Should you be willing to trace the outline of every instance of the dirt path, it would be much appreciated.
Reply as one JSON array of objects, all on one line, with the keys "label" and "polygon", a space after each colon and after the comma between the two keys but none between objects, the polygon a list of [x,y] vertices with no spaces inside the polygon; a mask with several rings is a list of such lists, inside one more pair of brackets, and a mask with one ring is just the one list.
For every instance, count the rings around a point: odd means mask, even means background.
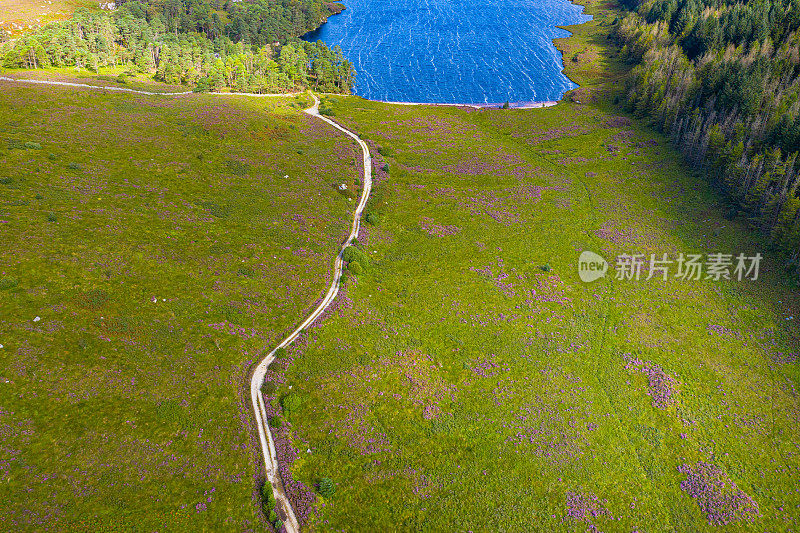
[{"label": "dirt path", "polygon": [[[269,427],[264,400],[260,390],[269,364],[274,360],[276,351],[292,343],[300,333],[322,314],[334,300],[339,290],[339,284],[343,269],[342,252],[358,234],[361,216],[370,194],[372,182],[371,175],[371,158],[367,144],[353,133],[318,112],[319,99],[312,94],[314,105],[304,111],[311,116],[324,121],[353,139],[361,146],[364,172],[362,194],[354,212],[350,234],[344,242],[335,260],[332,281],[323,299],[311,314],[288,336],[261,360],[253,372],[250,385],[251,396],[267,477],[272,486],[276,501],[276,511],[283,521],[285,530],[289,533],[299,533],[300,526],[290,502],[286,495],[280,478],[275,444]],[[0,76],[0,81],[75,87],[124,92],[157,96],[172,96],[192,94],[191,92],[165,93],[152,92],[116,87],[98,86],[78,83],[12,78]],[[289,96],[302,93],[282,94],[212,93],[206,94],[223,96]]]},{"label": "dirt path", "polygon": [[300,532],[300,527],[290,503],[284,492],[278,471],[278,464],[274,442],[268,424],[263,397],[260,390],[264,380],[267,368],[274,359],[276,351],[292,343],[307,326],[314,322],[333,302],[339,290],[339,283],[343,269],[342,253],[352,240],[357,237],[360,226],[360,218],[370,194],[372,182],[371,175],[371,157],[366,143],[353,133],[318,112],[319,101],[317,97],[312,95],[316,103],[304,112],[326,122],[358,142],[362,150],[364,171],[363,182],[363,189],[360,200],[353,214],[353,222],[350,233],[335,260],[333,276],[330,286],[324,298],[313,312],[287,337],[266,356],[256,367],[251,380],[251,395],[265,463],[267,478],[273,486],[273,491],[279,506],[286,512],[287,518],[283,523],[288,533]]},{"label": "dirt path", "polygon": [[[193,91],[173,92],[153,92],[122,87],[114,86],[104,86],[81,83],[46,80],[16,78],[1,76],[0,75],[0,81],[8,81],[22,83],[63,86],[70,87],[85,88],[147,95],[160,96],[177,96],[193,94]],[[222,93],[211,92],[202,94],[209,94],[217,96],[240,96],[263,97],[276,97],[293,96],[304,93],[268,93],[264,94],[254,93]]]}]

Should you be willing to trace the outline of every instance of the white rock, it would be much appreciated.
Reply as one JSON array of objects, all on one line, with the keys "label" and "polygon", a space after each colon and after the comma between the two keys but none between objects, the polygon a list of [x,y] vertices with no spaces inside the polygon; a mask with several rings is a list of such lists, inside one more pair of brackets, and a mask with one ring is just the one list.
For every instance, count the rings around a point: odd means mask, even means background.
[{"label": "white rock", "polygon": [[41,319],[41,317],[37,316],[32,320],[35,322],[39,322]]}]

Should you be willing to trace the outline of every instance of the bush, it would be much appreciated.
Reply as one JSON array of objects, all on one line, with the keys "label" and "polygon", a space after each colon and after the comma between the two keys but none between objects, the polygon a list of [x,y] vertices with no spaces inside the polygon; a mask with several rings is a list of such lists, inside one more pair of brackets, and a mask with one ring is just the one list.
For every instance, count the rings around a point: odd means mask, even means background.
[{"label": "bush", "polygon": [[58,158],[57,157],[56,154],[52,153],[49,153],[47,157],[48,157],[49,160],[54,161]]},{"label": "bush", "polygon": [[270,426],[276,429],[280,429],[281,428],[283,424],[281,418],[276,416],[277,417],[273,417],[269,418],[268,422]]},{"label": "bush", "polygon": [[546,264],[540,267],[542,271],[546,272],[550,272],[551,270],[549,263]]},{"label": "bush", "polygon": [[281,359],[285,358],[287,354],[286,349],[281,347],[281,348],[276,349],[274,355],[276,359]]},{"label": "bush", "polygon": [[42,145],[40,143],[36,142],[29,141],[24,143],[24,147],[27,149],[35,149],[37,150],[42,149]]},{"label": "bush", "polygon": [[266,395],[269,395],[274,393],[276,389],[276,387],[275,383],[271,381],[268,381],[263,384],[261,388],[261,392]]},{"label": "bush", "polygon": [[365,215],[364,219],[366,223],[373,226],[378,224],[379,222],[379,218],[377,214],[372,212],[370,212]]},{"label": "bush", "polygon": [[345,248],[342,255],[343,260],[348,263],[355,262],[359,262],[362,267],[366,267],[368,264],[368,258],[364,252],[361,249],[351,245]]},{"label": "bush", "polygon": [[73,170],[82,170],[82,166],[77,163],[73,162],[70,162],[67,166],[68,169]]},{"label": "bush", "polygon": [[319,106],[319,114],[327,116],[331,117],[336,115],[329,101],[322,101]]},{"label": "bush", "polygon": [[287,414],[297,410],[302,404],[302,399],[295,393],[289,393],[280,400],[280,404],[284,412],[288,413]]},{"label": "bush", "polygon": [[12,177],[0,177],[0,184],[8,185],[13,183],[13,181],[14,181]]},{"label": "bush", "polygon": [[57,217],[54,213],[50,212],[47,216],[47,220],[50,222],[55,222],[57,221]]},{"label": "bush", "polygon": [[274,526],[277,531],[280,531],[283,525],[282,521],[278,519],[274,522]]},{"label": "bush", "polygon": [[269,509],[274,508],[275,500],[271,483],[267,479],[261,486],[260,494],[262,502],[265,507]]},{"label": "bush", "polygon": [[269,521],[272,523],[276,522],[278,519],[278,517],[276,512],[273,508],[269,513]]},{"label": "bush", "polygon": [[333,483],[332,479],[326,477],[321,479],[318,486],[319,488],[319,493],[324,497],[328,497],[332,496],[335,492],[336,488],[334,483]]},{"label": "bush", "polygon": [[17,287],[18,283],[16,279],[12,277],[5,276],[0,279],[0,290],[8,290]]},{"label": "bush", "polygon": [[355,275],[360,275],[363,271],[363,269],[359,263],[355,261],[354,261],[348,264],[348,270],[354,274]]}]

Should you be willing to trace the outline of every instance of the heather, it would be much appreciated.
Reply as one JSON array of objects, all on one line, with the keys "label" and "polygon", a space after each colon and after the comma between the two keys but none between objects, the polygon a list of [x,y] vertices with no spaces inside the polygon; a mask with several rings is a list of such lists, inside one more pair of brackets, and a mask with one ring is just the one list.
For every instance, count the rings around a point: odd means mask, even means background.
[{"label": "heather", "polygon": [[0,512],[5,530],[97,530],[156,531],[245,530],[264,528],[257,501],[261,465],[246,394],[242,394],[251,365],[313,307],[330,278],[332,261],[349,229],[350,204],[331,187],[335,182],[357,188],[356,151],[337,131],[297,111],[306,101],[292,98],[270,99],[192,95],[170,98],[112,94],[80,89],[2,83],[0,93],[0,394]]},{"label": "heather", "polygon": [[[376,220],[359,234],[359,247],[369,256],[369,269],[346,281],[346,300],[307,333],[281,374],[274,398],[290,392],[303,400],[284,415],[299,453],[292,465],[292,478],[310,488],[329,478],[336,492],[316,499],[308,516],[310,530],[489,530],[710,531],[709,512],[742,531],[796,530],[799,515],[797,397],[797,291],[785,278],[780,258],[740,220],[726,220],[727,209],[709,185],[696,179],[667,139],[606,104],[612,91],[597,76],[623,71],[606,36],[615,15],[590,8],[597,20],[575,29],[575,38],[565,41],[567,73],[584,87],[555,107],[533,111],[392,106],[349,97],[329,97],[335,118],[370,141],[388,164],[388,174],[377,184],[367,210]],[[615,280],[612,275],[587,285],[577,277],[577,258],[586,249],[610,259],[624,253],[763,252],[762,276],[750,282],[670,279]]]}]

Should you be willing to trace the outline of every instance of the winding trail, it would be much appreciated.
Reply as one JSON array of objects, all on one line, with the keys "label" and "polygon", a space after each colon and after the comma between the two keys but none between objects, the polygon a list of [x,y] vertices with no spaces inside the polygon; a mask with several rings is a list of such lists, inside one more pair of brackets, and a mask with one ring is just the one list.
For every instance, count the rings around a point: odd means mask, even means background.
[{"label": "winding trail", "polygon": [[315,104],[304,112],[326,122],[358,142],[362,150],[364,172],[361,198],[353,214],[353,221],[351,231],[335,260],[333,276],[330,286],[324,298],[313,312],[288,336],[263,359],[254,370],[251,381],[251,396],[265,464],[267,478],[272,485],[277,504],[283,511],[277,514],[286,516],[284,526],[289,533],[300,532],[300,527],[290,502],[283,489],[279,474],[278,461],[274,441],[269,428],[264,400],[260,390],[269,364],[275,360],[275,351],[292,343],[302,331],[317,319],[333,302],[339,290],[339,283],[343,269],[343,251],[358,234],[361,215],[369,197],[372,183],[371,174],[371,158],[367,144],[355,134],[328,118],[319,114],[318,110],[319,102],[318,98],[312,94]]},{"label": "winding trail", "polygon": [[[277,350],[290,344],[331,305],[339,291],[339,284],[343,270],[343,251],[358,235],[361,216],[370,194],[372,185],[371,158],[367,144],[355,134],[328,118],[319,114],[319,99],[312,94],[314,104],[304,112],[331,125],[356,141],[362,149],[364,171],[362,193],[353,215],[353,220],[350,233],[344,242],[335,260],[332,281],[323,299],[310,315],[288,336],[260,361],[253,372],[250,385],[251,396],[266,472],[267,480],[271,483],[276,501],[276,512],[283,522],[285,530],[289,533],[300,533],[300,526],[289,499],[285,493],[279,473],[279,468],[274,440],[269,428],[265,404],[261,391],[267,369],[274,359]],[[157,96],[175,96],[192,94],[192,92],[153,92],[110,86],[101,86],[78,83],[43,80],[13,78],[0,76],[0,81],[63,86],[96,89]],[[205,93],[207,94],[224,96],[291,96],[303,93],[276,94],[221,93]]]}]

